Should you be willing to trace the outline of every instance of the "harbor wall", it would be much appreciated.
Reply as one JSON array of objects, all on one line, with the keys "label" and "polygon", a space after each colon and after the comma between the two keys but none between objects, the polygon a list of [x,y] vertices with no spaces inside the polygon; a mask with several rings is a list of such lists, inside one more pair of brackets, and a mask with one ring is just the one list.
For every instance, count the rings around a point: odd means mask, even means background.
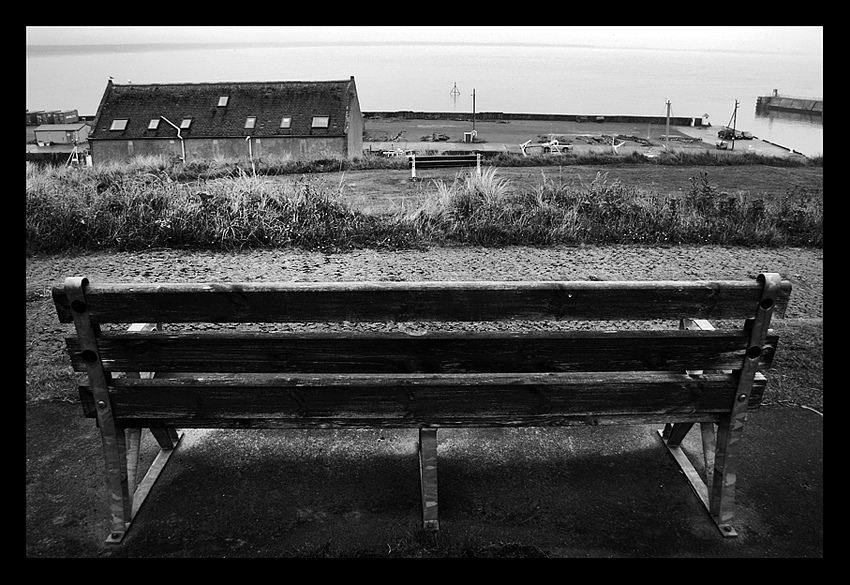
[{"label": "harbor wall", "polygon": [[[589,115],[488,112],[476,112],[475,121],[508,121],[512,120],[585,122],[589,123],[600,122],[665,124],[668,119],[664,116],[646,116],[612,115],[599,116]],[[468,121],[472,120],[472,112],[433,112],[411,111],[378,111],[374,112],[363,112],[364,118],[369,119],[398,118],[424,120],[459,120]],[[672,126],[703,126],[703,119],[699,117],[676,117],[670,116],[669,121]]]},{"label": "harbor wall", "polygon": [[815,116],[823,116],[823,100],[786,97],[774,95],[775,96],[758,96],[756,104],[756,111],[775,110],[801,113]]}]

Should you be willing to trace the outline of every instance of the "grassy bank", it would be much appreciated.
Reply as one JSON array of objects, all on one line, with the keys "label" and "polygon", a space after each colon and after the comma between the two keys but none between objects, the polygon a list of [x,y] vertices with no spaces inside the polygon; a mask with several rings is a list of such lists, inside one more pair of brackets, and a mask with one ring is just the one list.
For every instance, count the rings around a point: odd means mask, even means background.
[{"label": "grassy bank", "polygon": [[[499,173],[500,166],[487,166],[481,177],[469,172],[458,173],[453,180],[434,180],[422,192],[418,202],[388,214],[375,215],[359,212],[345,197],[344,178],[336,186],[315,180],[315,173],[371,164],[393,169],[406,163],[388,159],[353,162],[341,160],[261,162],[245,169],[245,163],[217,161],[180,165],[158,157],[121,165],[98,166],[88,169],[27,167],[26,196],[26,246],[28,254],[89,250],[138,250],[161,247],[204,250],[224,250],[275,247],[339,250],[362,248],[398,249],[437,245],[475,244],[483,246],[577,244],[635,244],[658,245],[693,244],[823,247],[823,195],[795,187],[783,193],[748,195],[721,191],[712,183],[709,166],[699,165],[683,193],[664,196],[651,189],[623,185],[600,172],[594,180],[578,185],[542,175],[537,183],[518,187]],[[694,155],[670,155],[668,164],[680,165]]]}]

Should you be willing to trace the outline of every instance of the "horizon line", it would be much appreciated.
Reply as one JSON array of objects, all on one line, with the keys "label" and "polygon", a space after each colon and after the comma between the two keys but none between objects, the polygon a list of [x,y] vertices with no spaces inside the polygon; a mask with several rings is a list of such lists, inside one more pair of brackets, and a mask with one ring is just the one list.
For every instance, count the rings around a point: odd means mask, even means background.
[{"label": "horizon line", "polygon": [[[390,40],[376,41],[356,41],[311,40],[283,41],[261,40],[260,41],[182,42],[91,43],[26,43],[27,52],[32,51],[38,56],[77,50],[79,52],[100,52],[112,50],[125,52],[166,49],[176,50],[198,48],[256,47],[353,46],[367,47],[372,46],[448,46],[481,47],[491,46],[506,47],[569,48],[623,50],[722,52],[739,52],[739,49],[731,48],[698,47],[686,48],[651,46],[613,46],[593,44],[522,41],[497,42],[493,41],[448,41],[416,40],[394,41]],[[744,52],[770,53],[771,51],[757,49]]]}]

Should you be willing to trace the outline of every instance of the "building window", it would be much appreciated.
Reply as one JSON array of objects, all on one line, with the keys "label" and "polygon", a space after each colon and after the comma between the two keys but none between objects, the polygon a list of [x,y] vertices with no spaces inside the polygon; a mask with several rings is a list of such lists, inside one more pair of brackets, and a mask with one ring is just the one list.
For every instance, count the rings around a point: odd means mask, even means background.
[{"label": "building window", "polygon": [[282,129],[286,129],[291,127],[291,116],[285,116],[281,119],[280,128]]},{"label": "building window", "polygon": [[252,129],[255,127],[256,117],[252,116],[250,116],[246,118],[246,119],[244,127],[246,129]]},{"label": "building window", "polygon": [[158,127],[160,121],[161,120],[157,118],[155,119],[151,119],[148,126],[147,130],[156,130]]},{"label": "building window", "polygon": [[223,96],[219,97],[218,105],[219,107],[223,107],[227,106],[229,98],[228,96]]},{"label": "building window", "polygon": [[192,118],[185,118],[181,120],[180,128],[183,129],[187,129],[191,126]]},{"label": "building window", "polygon": [[327,128],[329,124],[329,116],[314,116],[312,119],[312,123],[311,128]]},{"label": "building window", "polygon": [[114,119],[110,127],[110,130],[125,130],[128,123],[128,119]]}]

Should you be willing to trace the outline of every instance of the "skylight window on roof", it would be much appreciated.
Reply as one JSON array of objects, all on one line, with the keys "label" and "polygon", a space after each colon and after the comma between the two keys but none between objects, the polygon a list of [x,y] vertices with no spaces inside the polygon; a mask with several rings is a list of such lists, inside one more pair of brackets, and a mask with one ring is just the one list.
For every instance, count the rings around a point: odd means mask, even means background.
[{"label": "skylight window on roof", "polygon": [[246,119],[244,127],[246,129],[253,129],[255,126],[256,121],[256,117],[252,116],[250,116],[246,118]]},{"label": "skylight window on roof", "polygon": [[223,96],[219,97],[218,105],[219,107],[223,107],[227,106],[229,98],[228,96]]},{"label": "skylight window on roof", "polygon": [[192,118],[183,118],[181,122],[180,127],[182,129],[188,129],[190,126],[192,122]]},{"label": "skylight window on roof", "polygon": [[313,116],[311,128],[327,128],[329,124],[329,116]]},{"label": "skylight window on roof", "polygon": [[125,130],[128,123],[128,119],[114,119],[110,127],[110,130]]},{"label": "skylight window on roof", "polygon": [[158,127],[160,120],[159,118],[153,118],[155,119],[151,119],[147,128],[149,130],[156,130]]},{"label": "skylight window on roof", "polygon": [[281,118],[280,128],[283,129],[290,128],[291,126],[291,120],[292,120],[291,116],[285,116]]}]

